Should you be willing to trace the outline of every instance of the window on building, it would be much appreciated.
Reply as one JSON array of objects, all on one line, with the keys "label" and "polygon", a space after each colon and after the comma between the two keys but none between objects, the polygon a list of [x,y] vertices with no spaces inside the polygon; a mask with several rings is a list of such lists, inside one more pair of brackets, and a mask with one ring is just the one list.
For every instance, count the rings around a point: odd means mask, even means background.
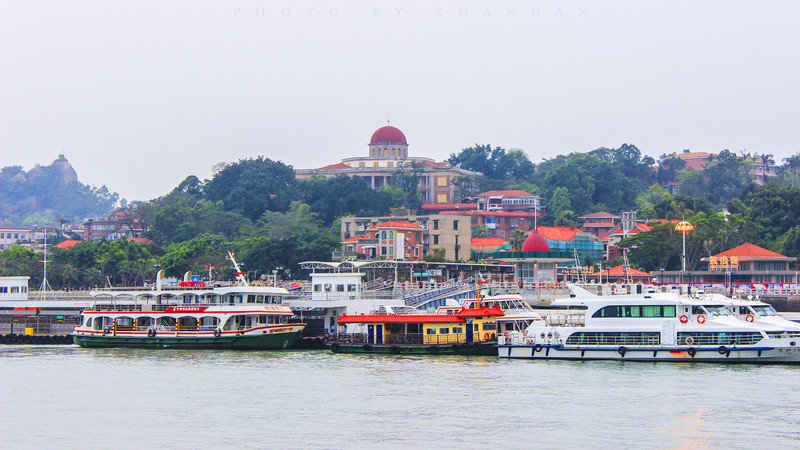
[{"label": "window on building", "polygon": [[392,162],[387,162],[387,167],[393,167],[394,163]]},{"label": "window on building", "polygon": [[375,161],[377,162],[373,162],[373,167],[379,167],[379,162]]},{"label": "window on building", "polygon": [[439,235],[433,235],[433,245],[438,245],[439,243]]},{"label": "window on building", "polygon": [[336,291],[339,292],[345,292],[345,285],[339,284],[337,284],[336,287]]},{"label": "window on building", "polygon": [[444,193],[438,193],[436,199],[437,203],[447,203],[448,199],[447,200],[448,194]]},{"label": "window on building", "polygon": [[447,177],[445,176],[438,176],[436,180],[436,184],[437,186],[442,187],[447,186]]},{"label": "window on building", "polygon": [[453,223],[453,229],[456,230],[458,229],[458,222],[460,221],[456,220]]},{"label": "window on building", "polygon": [[433,220],[433,228],[434,230],[438,230],[439,228],[439,221],[437,220]]},{"label": "window on building", "polygon": [[359,168],[363,168],[365,167],[365,163],[363,162],[359,162],[358,165]]}]

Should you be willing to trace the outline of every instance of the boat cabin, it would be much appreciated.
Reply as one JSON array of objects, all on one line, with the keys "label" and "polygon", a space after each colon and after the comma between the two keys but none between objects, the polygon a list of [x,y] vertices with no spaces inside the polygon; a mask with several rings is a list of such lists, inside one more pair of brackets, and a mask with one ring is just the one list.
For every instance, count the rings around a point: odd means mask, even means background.
[{"label": "boat cabin", "polygon": [[343,315],[338,320],[339,325],[354,325],[359,332],[353,333],[338,333],[336,337],[337,342],[401,345],[406,344],[432,345],[480,342],[497,340],[497,318],[505,315],[501,309],[495,308],[458,308],[458,312],[452,310],[442,314],[377,314]]}]

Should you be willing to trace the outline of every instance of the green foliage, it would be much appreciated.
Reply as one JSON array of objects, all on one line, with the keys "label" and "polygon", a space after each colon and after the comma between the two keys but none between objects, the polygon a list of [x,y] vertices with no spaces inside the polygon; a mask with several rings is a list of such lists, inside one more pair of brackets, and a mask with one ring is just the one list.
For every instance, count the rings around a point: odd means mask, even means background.
[{"label": "green foliage", "polygon": [[420,181],[422,172],[424,168],[422,164],[416,161],[409,162],[400,161],[391,179],[391,185],[403,192],[404,206],[411,210],[417,210],[422,204],[422,198],[418,188]]},{"label": "green foliage", "polygon": [[653,217],[666,220],[683,220],[687,217],[691,217],[700,212],[710,215],[715,213],[714,207],[704,198],[698,198],[682,195],[671,196],[666,193],[659,196],[662,198],[653,205]]},{"label": "green foliage", "polygon": [[393,188],[374,190],[369,187],[364,179],[357,177],[352,178],[341,175],[333,178],[316,177],[300,183],[297,187],[296,197],[301,198],[310,206],[310,211],[315,214],[325,226],[331,223],[337,218],[347,215],[376,215],[387,214],[392,206],[400,206],[405,199],[405,194]]},{"label": "green foliage", "polygon": [[509,243],[512,249],[517,252],[521,251],[522,247],[524,243],[527,238],[527,234],[524,230],[517,228],[513,232]]},{"label": "green foliage", "polygon": [[274,161],[261,157],[254,159],[244,159],[236,163],[229,165],[217,173],[215,177],[204,185],[204,191],[207,199],[214,202],[223,201],[225,209],[239,214],[253,221],[257,220],[266,210],[283,212],[287,210],[292,200],[293,190],[297,183],[292,168],[278,161]]},{"label": "green foliage", "polygon": [[182,202],[172,204],[164,207],[154,215],[153,225],[144,235],[163,245],[165,244],[186,241],[202,234],[214,234],[223,236],[230,239],[251,234],[256,230],[250,220],[235,212],[224,210],[222,202],[215,203],[201,199],[192,206]]},{"label": "green foliage", "polygon": [[55,165],[38,166],[26,174],[20,166],[4,167],[0,173],[0,222],[19,225],[58,225],[57,217],[63,217],[74,224],[87,217],[107,215],[119,199],[119,194],[109,192],[105,185],[99,188],[85,185],[75,180],[65,179],[62,167]]},{"label": "green foliage", "polygon": [[743,157],[738,156],[726,149],[721,152],[715,157],[713,162],[707,165],[702,171],[686,170],[680,173],[679,177],[680,181],[678,192],[683,195],[695,197],[701,197],[716,205],[721,205],[744,194],[753,182],[753,177],[751,173],[751,164]]},{"label": "green foliage", "polygon": [[486,238],[491,237],[492,231],[484,225],[478,225],[472,228],[471,235],[472,238]]},{"label": "green foliage", "polygon": [[443,248],[438,248],[433,250],[426,255],[423,256],[423,260],[427,262],[447,262],[445,255],[446,255],[446,250]]},{"label": "green foliage", "polygon": [[482,173],[486,178],[498,180],[519,179],[530,180],[534,173],[535,167],[523,150],[517,149],[507,151],[499,146],[492,149],[490,145],[477,145],[467,148],[456,154],[452,154],[447,160],[452,166]]},{"label": "green foliage", "polygon": [[800,224],[800,188],[789,186],[782,186],[768,185],[755,190],[747,195],[744,204],[750,209],[752,216],[764,229],[764,239],[768,241],[774,240],[792,228]]},{"label": "green foliage", "polygon": [[790,229],[777,240],[774,247],[777,252],[786,256],[800,258],[800,224]]}]

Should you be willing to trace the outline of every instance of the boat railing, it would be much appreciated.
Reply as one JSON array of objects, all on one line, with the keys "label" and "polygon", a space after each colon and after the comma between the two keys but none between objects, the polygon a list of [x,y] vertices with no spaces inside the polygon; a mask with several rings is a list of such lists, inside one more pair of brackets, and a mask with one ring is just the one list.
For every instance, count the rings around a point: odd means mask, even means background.
[{"label": "boat railing", "polygon": [[[467,342],[466,336],[457,334],[441,335],[430,335],[419,333],[391,335],[383,335],[380,339],[376,336],[365,333],[339,333],[331,336],[328,342],[348,345],[369,344],[400,345],[430,345],[453,344],[462,344]],[[470,342],[482,342],[479,338]],[[494,342],[494,339],[489,340]]]}]

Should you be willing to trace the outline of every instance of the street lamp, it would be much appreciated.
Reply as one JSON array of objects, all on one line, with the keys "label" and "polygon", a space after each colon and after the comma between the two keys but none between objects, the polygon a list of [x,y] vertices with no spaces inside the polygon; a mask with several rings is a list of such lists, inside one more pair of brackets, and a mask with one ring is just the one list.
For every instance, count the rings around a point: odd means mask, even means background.
[{"label": "street lamp", "polygon": [[276,287],[277,283],[277,274],[278,270],[277,269],[273,269],[272,271],[273,275],[273,287]]},{"label": "street lamp", "polygon": [[681,221],[675,226],[675,230],[682,232],[683,243],[682,264],[682,277],[686,270],[686,235],[688,231],[694,230],[694,226],[690,223],[686,221]]}]

